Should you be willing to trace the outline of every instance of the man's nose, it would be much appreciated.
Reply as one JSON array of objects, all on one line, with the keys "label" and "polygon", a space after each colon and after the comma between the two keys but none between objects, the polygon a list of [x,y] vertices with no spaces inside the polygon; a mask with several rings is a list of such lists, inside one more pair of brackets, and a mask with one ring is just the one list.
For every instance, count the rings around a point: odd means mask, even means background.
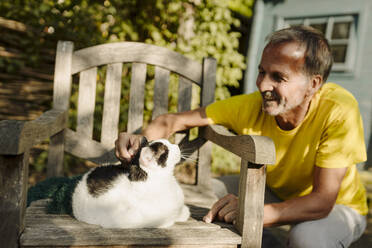
[{"label": "man's nose", "polygon": [[260,74],[257,79],[256,84],[260,92],[271,91],[273,90],[273,83],[269,76],[267,75],[260,76]]}]

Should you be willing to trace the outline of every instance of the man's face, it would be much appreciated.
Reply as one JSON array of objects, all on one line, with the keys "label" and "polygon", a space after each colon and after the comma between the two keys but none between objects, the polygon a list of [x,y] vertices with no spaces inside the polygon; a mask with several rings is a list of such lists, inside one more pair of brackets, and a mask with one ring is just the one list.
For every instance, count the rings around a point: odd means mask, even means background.
[{"label": "man's face", "polygon": [[300,108],[304,105],[309,94],[309,86],[310,88],[309,78],[302,70],[304,63],[304,49],[297,44],[299,43],[291,42],[274,45],[269,45],[264,49],[259,67],[259,74],[256,81],[256,85],[261,93],[263,100],[263,110],[270,115],[276,116],[290,113],[292,110],[295,114],[296,109]]}]

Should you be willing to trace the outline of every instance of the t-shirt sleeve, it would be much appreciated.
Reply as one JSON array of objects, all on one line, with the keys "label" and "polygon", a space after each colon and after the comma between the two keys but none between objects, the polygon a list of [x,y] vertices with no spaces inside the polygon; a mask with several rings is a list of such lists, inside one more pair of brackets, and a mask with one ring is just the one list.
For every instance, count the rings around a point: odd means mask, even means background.
[{"label": "t-shirt sleeve", "polygon": [[320,144],[317,152],[316,163],[317,166],[325,168],[343,168],[362,162],[366,160],[366,150],[364,140],[363,128],[361,116],[356,101],[350,106],[337,106],[330,114],[320,140]]},{"label": "t-shirt sleeve", "polygon": [[213,103],[207,106],[206,110],[206,114],[210,124],[216,124],[225,126],[225,127],[234,131],[237,133],[241,133],[242,129],[245,125],[249,125],[248,120],[254,118],[255,115],[257,115],[257,109],[260,109],[260,96],[258,92],[247,95],[242,95],[234,96],[224,100]]}]

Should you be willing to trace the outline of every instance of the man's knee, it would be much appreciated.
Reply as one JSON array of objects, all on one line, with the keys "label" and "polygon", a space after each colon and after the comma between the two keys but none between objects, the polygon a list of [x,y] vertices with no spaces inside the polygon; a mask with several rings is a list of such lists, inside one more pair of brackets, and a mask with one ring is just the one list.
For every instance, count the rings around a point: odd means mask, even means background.
[{"label": "man's knee", "polygon": [[327,234],[327,230],[324,230],[323,228],[311,221],[300,223],[291,228],[289,235],[288,246],[291,248],[320,248],[335,247],[335,245]]}]

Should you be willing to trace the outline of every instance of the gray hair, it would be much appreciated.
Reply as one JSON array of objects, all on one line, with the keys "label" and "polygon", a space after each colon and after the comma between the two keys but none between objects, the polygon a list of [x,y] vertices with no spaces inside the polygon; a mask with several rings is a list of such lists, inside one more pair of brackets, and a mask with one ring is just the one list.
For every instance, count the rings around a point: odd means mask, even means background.
[{"label": "gray hair", "polygon": [[333,63],[333,60],[331,51],[330,46],[327,40],[321,32],[311,27],[305,26],[295,26],[276,31],[271,34],[266,38],[268,42],[266,46],[289,42],[297,42],[301,46],[305,48],[304,58],[305,58],[304,68],[303,69],[306,74],[310,76],[315,75],[321,75],[324,83],[327,80]]}]

